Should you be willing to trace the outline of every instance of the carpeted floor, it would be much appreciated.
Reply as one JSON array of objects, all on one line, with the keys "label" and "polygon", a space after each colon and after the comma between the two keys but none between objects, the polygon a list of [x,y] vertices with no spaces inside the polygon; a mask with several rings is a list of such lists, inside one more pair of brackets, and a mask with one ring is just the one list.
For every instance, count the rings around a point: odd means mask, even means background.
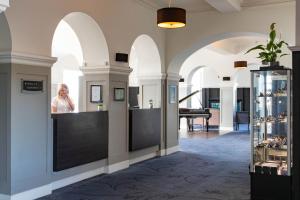
[{"label": "carpeted floor", "polygon": [[42,200],[140,200],[161,200],[165,199],[178,200],[250,200],[250,181],[248,171],[250,152],[249,134],[246,132],[233,132],[222,136],[208,139],[198,138],[191,139],[187,138],[181,139],[180,144],[182,151],[165,157],[157,158],[153,159],[134,165],[127,169],[113,174],[100,176],[57,190],[50,196],[39,199]]}]

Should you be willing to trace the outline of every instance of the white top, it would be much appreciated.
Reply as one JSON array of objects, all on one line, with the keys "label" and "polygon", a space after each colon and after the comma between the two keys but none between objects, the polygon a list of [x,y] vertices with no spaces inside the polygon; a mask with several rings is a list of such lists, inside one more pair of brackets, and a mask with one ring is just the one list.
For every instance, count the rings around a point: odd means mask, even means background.
[{"label": "white top", "polygon": [[71,109],[69,104],[67,100],[61,97],[57,97],[59,96],[55,97],[54,97],[52,101],[52,107],[56,107],[57,109],[57,113],[65,113],[72,112],[72,109]]}]

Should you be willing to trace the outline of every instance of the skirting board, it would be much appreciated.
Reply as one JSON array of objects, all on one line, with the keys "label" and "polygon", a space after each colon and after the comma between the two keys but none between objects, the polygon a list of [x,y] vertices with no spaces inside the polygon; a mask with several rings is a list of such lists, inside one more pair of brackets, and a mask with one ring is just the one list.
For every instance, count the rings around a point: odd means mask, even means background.
[{"label": "skirting board", "polygon": [[4,195],[0,194],[0,200],[31,200],[39,198],[45,196],[50,195],[52,193],[52,189],[51,184],[50,184],[43,186],[33,189],[23,192],[11,196],[7,195]]},{"label": "skirting board", "polygon": [[108,166],[106,170],[106,173],[110,174],[121,170],[125,169],[129,167],[129,160],[127,160],[125,161],[113,164]]},{"label": "skirting board", "polygon": [[220,126],[219,130],[224,131],[233,131],[234,130],[233,126]]},{"label": "skirting board", "polygon": [[179,146],[176,146],[166,149],[166,155],[169,155],[177,152],[180,151],[179,148]]},{"label": "skirting board", "polygon": [[53,182],[52,183],[52,190],[54,190],[70,185],[84,180],[90,178],[97,176],[101,174],[105,173],[105,167],[102,167],[100,168],[86,172],[73,176],[60,180]]},{"label": "skirting board", "polygon": [[129,163],[131,165],[144,161],[155,157],[158,156],[157,153],[152,153],[139,157],[135,158],[130,160]]},{"label": "skirting board", "polygon": [[166,149],[161,149],[159,152],[159,156],[165,156],[166,154]]},{"label": "skirting board", "polygon": [[36,188],[20,193],[10,196],[11,195],[0,194],[0,200],[31,200],[39,198],[45,196],[49,195],[53,192],[52,191],[75,183],[79,182],[83,180],[97,176],[104,173],[113,173],[117,171],[125,169],[129,167],[129,160],[121,162],[105,167],[100,168],[86,172],[70,177],[60,180],[53,182],[50,184]]}]

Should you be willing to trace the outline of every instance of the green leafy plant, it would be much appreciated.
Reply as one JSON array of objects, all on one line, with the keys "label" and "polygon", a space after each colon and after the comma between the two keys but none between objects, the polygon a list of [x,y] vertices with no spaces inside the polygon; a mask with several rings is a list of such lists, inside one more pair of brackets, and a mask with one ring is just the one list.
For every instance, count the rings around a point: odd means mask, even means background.
[{"label": "green leafy plant", "polygon": [[282,52],[282,48],[284,45],[288,46],[288,44],[284,41],[283,40],[275,41],[276,39],[277,34],[275,28],[275,24],[277,23],[272,23],[270,27],[270,30],[268,42],[266,45],[258,45],[248,50],[245,54],[255,50],[260,50],[259,55],[257,58],[261,59],[263,63],[267,63],[268,62],[272,63],[277,62],[277,59],[284,56],[289,55],[287,54]]}]

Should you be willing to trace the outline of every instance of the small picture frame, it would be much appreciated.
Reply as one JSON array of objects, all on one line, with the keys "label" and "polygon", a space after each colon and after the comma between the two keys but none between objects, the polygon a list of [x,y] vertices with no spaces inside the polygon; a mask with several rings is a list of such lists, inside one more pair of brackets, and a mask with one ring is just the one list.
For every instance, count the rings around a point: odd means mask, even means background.
[{"label": "small picture frame", "polygon": [[90,102],[93,103],[101,103],[103,102],[102,95],[103,97],[102,92],[102,85],[91,85],[90,88]]},{"label": "small picture frame", "polygon": [[125,88],[114,88],[114,101],[125,101]]},{"label": "small picture frame", "polygon": [[172,104],[176,103],[177,99],[177,86],[175,85],[169,85],[169,103]]}]

